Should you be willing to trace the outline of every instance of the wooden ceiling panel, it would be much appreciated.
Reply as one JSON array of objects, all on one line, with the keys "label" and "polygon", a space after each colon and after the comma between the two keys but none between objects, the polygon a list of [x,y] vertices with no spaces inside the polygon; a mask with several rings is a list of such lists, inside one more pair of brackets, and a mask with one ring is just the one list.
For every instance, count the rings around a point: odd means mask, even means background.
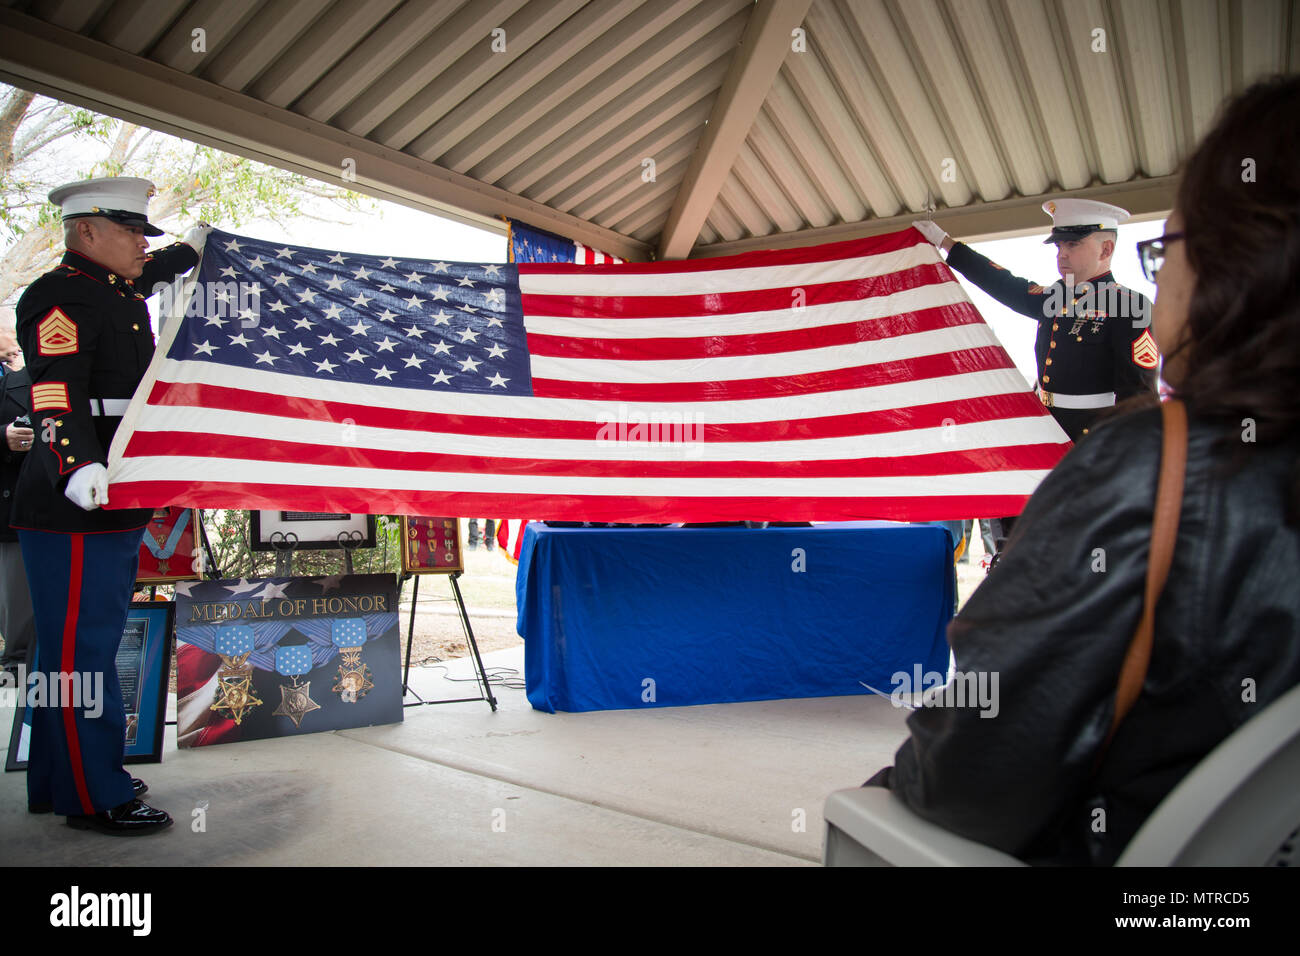
[{"label": "wooden ceiling panel", "polygon": [[626,257],[701,255],[846,238],[899,227],[930,205],[956,235],[1012,234],[1039,226],[1041,200],[1062,193],[1109,199],[1148,217],[1168,209],[1177,167],[1228,96],[1264,73],[1296,70],[1300,49],[1300,0],[0,0],[0,80],[338,182],[339,156],[365,156],[367,175],[351,187],[498,229],[491,217],[516,216]]}]

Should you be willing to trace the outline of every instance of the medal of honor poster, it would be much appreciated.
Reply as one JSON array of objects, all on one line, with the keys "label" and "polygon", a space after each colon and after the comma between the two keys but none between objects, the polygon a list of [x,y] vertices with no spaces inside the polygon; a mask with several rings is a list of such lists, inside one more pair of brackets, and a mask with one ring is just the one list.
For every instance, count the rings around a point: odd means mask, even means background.
[{"label": "medal of honor poster", "polygon": [[403,720],[396,578],[392,574],[181,582],[176,589],[178,747],[288,736],[395,722]]}]

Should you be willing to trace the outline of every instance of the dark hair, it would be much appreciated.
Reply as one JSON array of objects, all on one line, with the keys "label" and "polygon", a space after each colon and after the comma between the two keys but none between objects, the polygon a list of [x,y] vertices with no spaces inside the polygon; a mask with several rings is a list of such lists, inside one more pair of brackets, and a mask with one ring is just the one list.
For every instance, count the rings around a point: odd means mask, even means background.
[{"label": "dark hair", "polygon": [[[1217,121],[1185,163],[1175,205],[1182,217],[1186,257],[1196,276],[1183,339],[1172,354],[1179,357],[1183,373],[1175,391],[1195,414],[1238,430],[1237,451],[1245,450],[1239,434],[1245,418],[1254,420],[1257,443],[1271,443],[1300,435],[1300,219],[1300,75],[1265,78],[1223,106]],[[1300,462],[1294,470],[1290,521],[1300,514]]]},{"label": "dark hair", "polygon": [[1186,162],[1175,204],[1182,217],[1186,254],[1197,280],[1190,302],[1185,339],[1178,350],[1185,370],[1177,392],[1203,415],[1215,417],[1250,416],[1257,420],[1260,441],[1294,432],[1300,422],[1300,392],[1296,388],[1300,367],[1300,166],[1300,75],[1262,81],[1225,105],[1219,119]]}]

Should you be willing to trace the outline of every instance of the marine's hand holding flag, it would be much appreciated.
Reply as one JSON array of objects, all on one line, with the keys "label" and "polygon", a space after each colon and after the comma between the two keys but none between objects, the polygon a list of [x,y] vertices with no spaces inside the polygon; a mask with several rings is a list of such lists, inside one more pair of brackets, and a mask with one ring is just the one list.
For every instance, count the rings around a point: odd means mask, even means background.
[{"label": "marine's hand holding flag", "polygon": [[190,245],[197,252],[202,254],[207,237],[212,232],[214,227],[207,223],[203,222],[198,222],[188,230],[181,240]]},{"label": "marine's hand holding flag", "polygon": [[73,472],[69,477],[64,492],[65,496],[84,510],[90,511],[108,504],[108,472],[104,465],[92,462]]}]

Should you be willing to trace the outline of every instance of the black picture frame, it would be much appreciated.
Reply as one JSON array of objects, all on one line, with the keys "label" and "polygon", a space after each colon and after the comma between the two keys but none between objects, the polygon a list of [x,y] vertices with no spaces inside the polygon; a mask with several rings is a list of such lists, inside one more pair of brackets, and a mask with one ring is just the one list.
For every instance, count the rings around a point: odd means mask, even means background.
[{"label": "black picture frame", "polygon": [[16,703],[4,768],[6,772],[26,770],[28,762],[27,758],[30,726],[26,721],[25,688],[20,685],[16,691]]},{"label": "black picture frame", "polygon": [[[131,732],[131,710],[128,705],[127,742],[124,763],[161,763],[171,664],[174,647],[175,603],[168,601],[138,601],[131,604],[117,660],[119,682],[122,688],[124,704],[128,704],[128,679],[134,677],[138,682],[135,734]],[[142,643],[138,667],[135,673],[123,669],[123,651],[126,642],[132,635],[133,626],[143,626]]]},{"label": "black picture frame", "polygon": [[[137,601],[130,604],[116,661],[119,681],[127,714],[127,739],[123,764],[161,762],[174,637],[175,603],[159,601]],[[25,687],[19,687],[5,765],[5,771],[26,770],[31,726],[27,721]]]},{"label": "black picture frame", "polygon": [[344,547],[355,548],[375,548],[377,537],[377,523],[374,515],[349,514],[318,514],[288,511],[252,510],[250,514],[250,549],[255,552],[270,552],[290,550],[326,550]]}]

